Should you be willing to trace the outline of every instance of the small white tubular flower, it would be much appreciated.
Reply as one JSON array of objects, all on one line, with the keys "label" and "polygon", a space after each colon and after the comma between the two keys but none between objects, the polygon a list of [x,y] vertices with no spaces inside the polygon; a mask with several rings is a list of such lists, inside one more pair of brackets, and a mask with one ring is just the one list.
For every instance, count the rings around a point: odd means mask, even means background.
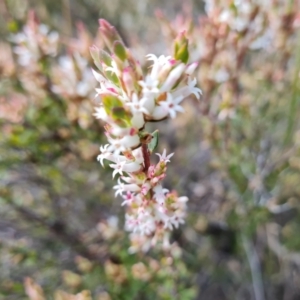
[{"label": "small white tubular flower", "polygon": [[[122,195],[124,191],[125,192],[129,193],[134,192],[138,192],[142,189],[136,184],[126,184],[121,181],[119,177],[118,181],[118,185],[116,185],[112,188],[115,189],[116,189],[116,191],[115,195]],[[122,178],[123,180],[123,177]]]},{"label": "small white tubular flower", "polygon": [[148,94],[144,95],[142,99],[140,100],[141,104],[148,112],[148,113],[146,114],[151,115],[155,107],[155,100],[153,95],[146,95]]},{"label": "small white tubular flower", "polygon": [[113,174],[112,172],[112,177],[114,178],[116,174],[124,175],[123,174],[123,170],[126,163],[126,161],[122,161],[118,159],[115,164],[109,164],[110,167],[114,169]]},{"label": "small white tubular flower", "polygon": [[157,58],[154,54],[149,54],[145,57],[148,57],[148,60],[152,60],[153,62],[153,63],[150,75],[152,79],[156,80],[157,79],[160,72],[164,65],[169,64],[169,60],[171,59],[171,56],[166,56],[162,55]]},{"label": "small white tubular flower", "polygon": [[181,216],[182,215],[172,215],[174,216],[167,217],[165,218],[164,223],[164,228],[167,228],[171,230],[174,228],[172,227],[178,228],[180,224],[184,224],[185,223],[184,219],[185,215]]},{"label": "small white tubular flower", "polygon": [[[138,194],[136,195],[133,193],[129,191],[127,191],[125,195],[122,195],[122,196],[124,200],[121,205],[121,206],[128,205],[126,206],[130,206],[134,203],[136,205],[140,205],[142,202],[142,198]],[[138,191],[137,189],[136,191]]]},{"label": "small white tubular flower", "polygon": [[159,81],[158,80],[151,77],[152,76],[147,75],[145,81],[142,80],[138,81],[139,84],[142,88],[143,93],[146,95],[157,95],[159,92],[158,85]]},{"label": "small white tubular flower", "polygon": [[149,235],[153,233],[156,229],[156,226],[154,218],[150,215],[149,214],[145,214],[141,220],[139,228],[139,231],[141,235]]},{"label": "small white tubular flower", "polygon": [[122,152],[126,150],[126,147],[121,143],[120,139],[113,139],[109,137],[108,138],[108,142],[109,140],[110,144],[108,148],[108,150],[114,154],[114,155],[118,155]]},{"label": "small white tubular flower", "polygon": [[158,185],[153,188],[154,193],[154,197],[156,200],[158,204],[163,205],[165,202],[165,194],[170,191],[169,190],[164,188],[160,185]]},{"label": "small white tubular flower", "polygon": [[170,158],[175,154],[173,153],[172,153],[168,155],[166,155],[166,150],[165,148],[162,154],[156,153],[156,155],[158,155],[160,159],[160,162],[166,162],[164,163],[170,162]]},{"label": "small white tubular flower", "polygon": [[104,166],[103,164],[103,160],[110,156],[111,155],[112,155],[108,150],[107,148],[109,147],[109,144],[105,144],[107,145],[101,146],[100,147],[101,154],[97,156],[97,160],[101,163],[102,166]]},{"label": "small white tubular flower", "polygon": [[188,76],[189,75],[193,74],[193,73],[197,67],[198,66],[198,62],[195,62],[190,64],[186,67],[185,72]]},{"label": "small white tubular flower", "polygon": [[196,78],[193,79],[193,80],[189,77],[188,81],[188,85],[177,89],[173,92],[172,91],[172,96],[175,98],[181,96],[184,98],[185,98],[193,93],[198,100],[202,94],[202,90],[196,87],[195,88],[196,82]]},{"label": "small white tubular flower", "polygon": [[173,99],[172,95],[169,92],[167,95],[167,99],[164,101],[162,101],[159,103],[161,107],[162,107],[167,111],[171,118],[175,118],[178,111],[179,112],[184,112],[184,109],[179,104],[182,102],[183,98],[182,96],[179,96]]},{"label": "small white tubular flower", "polygon": [[133,114],[138,113],[142,113],[149,114],[149,112],[146,107],[143,106],[144,103],[140,101],[139,101],[138,97],[136,93],[133,93],[131,100],[132,101],[125,104],[128,106],[129,106]]},{"label": "small white tubular flower", "polygon": [[173,69],[169,74],[167,78],[163,84],[160,89],[160,92],[167,92],[171,90],[172,88],[182,75],[185,68],[185,64],[181,63]]}]

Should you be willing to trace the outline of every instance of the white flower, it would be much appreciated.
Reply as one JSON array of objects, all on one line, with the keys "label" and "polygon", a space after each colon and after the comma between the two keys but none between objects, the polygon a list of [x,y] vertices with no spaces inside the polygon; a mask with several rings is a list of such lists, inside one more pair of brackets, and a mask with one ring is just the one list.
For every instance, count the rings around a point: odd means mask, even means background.
[{"label": "white flower", "polygon": [[177,112],[184,112],[184,109],[178,104],[182,102],[183,98],[183,96],[179,96],[173,99],[172,95],[169,92],[167,95],[167,99],[164,101],[162,101],[159,103],[161,107],[163,107],[168,113],[171,117],[171,118],[175,118],[176,116]]},{"label": "white flower", "polygon": [[106,159],[108,159],[106,158],[112,154],[108,151],[107,147],[108,149],[109,145],[110,144],[105,144],[107,145],[101,146],[100,147],[101,154],[99,155],[98,155],[97,159],[101,164],[103,167],[103,160]]},{"label": "white flower", "polygon": [[119,173],[121,175],[123,175],[123,169],[126,163],[126,161],[122,161],[118,159],[116,163],[114,164],[109,164],[110,167],[114,169],[115,169],[112,175],[114,179],[115,175]]},{"label": "white flower", "polygon": [[168,155],[166,155],[166,150],[165,148],[162,154],[156,153],[156,155],[158,155],[160,159],[161,162],[166,162],[164,163],[170,162],[170,158],[175,154],[173,153],[172,153]]},{"label": "white flower", "polygon": [[192,94],[194,94],[198,100],[202,94],[202,90],[196,87],[195,88],[196,82],[196,78],[195,78],[192,80],[189,76],[187,86],[184,86],[175,90],[176,91],[172,92],[172,96],[175,98],[181,96],[184,98]]},{"label": "white flower", "polygon": [[144,95],[142,99],[140,100],[141,104],[148,112],[148,113],[146,114],[151,115],[155,107],[155,100],[153,95],[146,95],[148,94]]},{"label": "white flower", "polygon": [[149,111],[143,106],[143,102],[139,101],[138,97],[136,93],[133,93],[131,100],[132,101],[125,104],[130,107],[133,114],[138,113],[142,113],[149,114]]},{"label": "white flower", "polygon": [[142,90],[144,94],[151,95],[156,95],[159,91],[159,89],[157,87],[159,82],[158,80],[151,77],[152,76],[147,75],[145,81],[142,80],[138,81],[139,85],[143,88]]},{"label": "white flower", "polygon": [[[112,188],[115,189],[116,189],[116,191],[115,196],[124,194],[122,193],[124,192],[130,193],[133,192],[139,192],[141,188],[136,184],[126,184],[121,181],[119,177],[118,181],[118,185],[116,185]],[[122,178],[123,180],[123,177]]]},{"label": "white flower", "polygon": [[109,143],[110,141],[110,146],[108,148],[109,151],[115,153],[113,154],[117,155],[126,150],[126,148],[122,143],[120,139],[113,139],[109,137],[108,138]]},{"label": "white flower", "polygon": [[160,185],[157,185],[157,186],[153,188],[154,193],[154,197],[159,204],[162,205],[165,203],[165,194],[170,191],[169,190],[164,188]]},{"label": "white flower", "polygon": [[162,55],[157,58],[154,54],[149,54],[145,57],[148,57],[148,60],[153,60],[153,63],[150,75],[153,80],[155,80],[157,79],[159,74],[161,70],[165,65],[169,64],[169,62],[171,58],[170,56],[166,56]]}]

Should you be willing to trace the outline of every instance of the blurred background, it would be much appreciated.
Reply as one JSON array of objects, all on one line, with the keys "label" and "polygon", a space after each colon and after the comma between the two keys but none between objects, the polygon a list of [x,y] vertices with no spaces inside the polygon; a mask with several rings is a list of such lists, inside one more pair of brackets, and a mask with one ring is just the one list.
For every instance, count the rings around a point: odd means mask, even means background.
[{"label": "blurred background", "polygon": [[[299,99],[300,41],[299,37],[300,9],[298,1],[270,0],[208,0],[204,1],[112,0],[64,0],[60,1],[16,0],[1,0],[0,5],[0,290],[0,299],[63,300],[157,299],[242,300],[295,300],[300,299],[300,120]],[[170,55],[175,36],[185,30],[189,39],[190,61],[200,62],[195,74],[203,94],[201,100],[185,99],[185,112],[174,119],[150,125],[160,131],[159,151],[175,152],[165,180],[165,186],[189,197],[187,222],[172,234],[172,246],[168,252],[156,248],[144,253],[138,244],[131,244],[124,229],[124,208],[112,189],[111,170],[100,166],[96,160],[100,146],[106,143],[102,124],[93,117],[95,81],[90,70],[93,66],[89,46],[105,47],[98,29],[98,18],[105,18],[116,27],[145,70],[148,66],[144,55],[149,53]]]}]

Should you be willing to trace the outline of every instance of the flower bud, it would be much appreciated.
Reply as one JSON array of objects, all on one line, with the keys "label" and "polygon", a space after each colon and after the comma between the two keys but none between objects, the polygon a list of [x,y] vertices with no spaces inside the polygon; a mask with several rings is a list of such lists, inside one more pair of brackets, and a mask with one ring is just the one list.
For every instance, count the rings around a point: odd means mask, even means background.
[{"label": "flower bud", "polygon": [[185,35],[185,31],[182,31],[176,38],[174,44],[174,56],[176,60],[179,60],[183,62],[183,63],[187,63],[189,58],[188,44],[188,40]]},{"label": "flower bud", "polygon": [[104,40],[108,48],[112,51],[113,51],[113,48],[114,42],[118,41],[122,44],[123,44],[122,40],[120,36],[114,26],[113,27],[110,23],[103,19],[100,19],[99,22],[100,26],[99,30],[100,30],[104,38]]}]

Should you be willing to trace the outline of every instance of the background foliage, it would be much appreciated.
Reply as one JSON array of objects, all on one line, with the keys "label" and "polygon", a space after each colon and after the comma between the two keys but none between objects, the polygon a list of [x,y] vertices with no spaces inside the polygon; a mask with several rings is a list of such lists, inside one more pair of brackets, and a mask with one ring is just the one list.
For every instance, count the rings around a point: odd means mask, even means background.
[{"label": "background foliage", "polygon": [[[154,0],[130,1],[113,0],[107,1],[80,0],[68,1],[5,0],[0,3],[0,130],[0,299],[132,299],[300,299],[299,183],[300,179],[299,82],[299,34],[300,12],[296,1],[250,1],[247,10],[235,1],[215,1],[217,9],[212,9],[198,1],[158,1]],[[123,231],[123,209],[113,195],[111,175],[96,163],[99,146],[105,142],[101,125],[92,117],[95,81],[91,75],[89,48],[93,43],[102,46],[101,37],[97,36],[97,21],[99,17],[106,18],[115,25],[146,69],[145,53],[167,54],[172,51],[172,40],[184,28],[190,39],[191,61],[198,60],[197,78],[204,95],[199,103],[192,98],[184,104],[186,112],[175,121],[167,120],[160,127],[160,149],[166,148],[175,154],[166,179],[166,187],[174,187],[189,198],[189,213],[185,225],[172,234],[173,246],[168,253],[155,249],[147,253],[138,252],[130,255],[127,233]],[[13,36],[30,20],[27,13],[34,8],[37,17],[53,31],[59,31],[58,52],[54,55],[42,55],[25,67],[20,61]]]}]

